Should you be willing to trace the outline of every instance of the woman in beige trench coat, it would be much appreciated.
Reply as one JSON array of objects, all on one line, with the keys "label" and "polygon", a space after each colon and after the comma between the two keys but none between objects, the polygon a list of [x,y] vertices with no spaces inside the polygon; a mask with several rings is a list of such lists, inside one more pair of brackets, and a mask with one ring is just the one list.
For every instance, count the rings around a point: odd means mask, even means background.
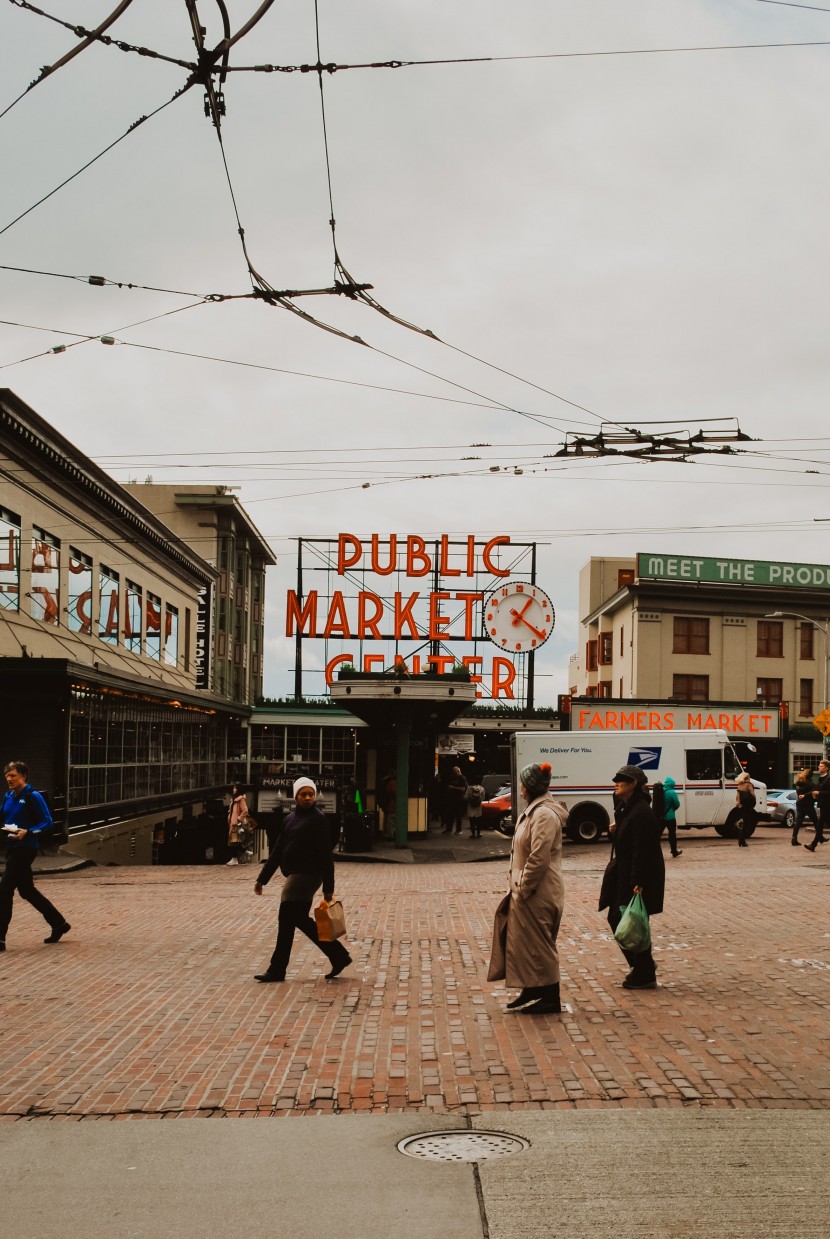
[{"label": "woman in beige trench coat", "polygon": [[556,942],[564,904],[564,887],[561,870],[562,830],[566,815],[565,806],[552,800],[549,794],[551,767],[545,763],[526,766],[520,771],[521,793],[528,804],[517,820],[513,841],[509,874],[509,891],[496,913],[491,959],[488,980],[505,980],[508,986],[521,989],[518,997],[507,1004],[509,1009],[531,1014],[557,1013],[561,1011],[559,962]]}]

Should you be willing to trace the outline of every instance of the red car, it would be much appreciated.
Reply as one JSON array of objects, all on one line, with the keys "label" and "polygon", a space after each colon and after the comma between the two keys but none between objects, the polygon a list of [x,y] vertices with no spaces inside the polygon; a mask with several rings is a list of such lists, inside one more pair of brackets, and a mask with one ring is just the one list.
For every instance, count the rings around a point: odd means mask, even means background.
[{"label": "red car", "polygon": [[505,817],[510,816],[512,812],[512,789],[510,785],[505,785],[498,790],[494,797],[489,800],[482,802],[482,827],[486,829],[496,829]]}]

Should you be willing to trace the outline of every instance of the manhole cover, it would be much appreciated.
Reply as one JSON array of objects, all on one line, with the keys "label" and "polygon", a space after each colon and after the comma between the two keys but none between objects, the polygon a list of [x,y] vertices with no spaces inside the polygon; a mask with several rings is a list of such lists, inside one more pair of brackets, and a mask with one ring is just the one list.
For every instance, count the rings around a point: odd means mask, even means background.
[{"label": "manhole cover", "polygon": [[453,1131],[433,1132],[406,1138],[398,1143],[397,1149],[405,1155],[427,1160],[474,1162],[515,1153],[529,1148],[529,1142],[519,1137],[492,1131]]}]

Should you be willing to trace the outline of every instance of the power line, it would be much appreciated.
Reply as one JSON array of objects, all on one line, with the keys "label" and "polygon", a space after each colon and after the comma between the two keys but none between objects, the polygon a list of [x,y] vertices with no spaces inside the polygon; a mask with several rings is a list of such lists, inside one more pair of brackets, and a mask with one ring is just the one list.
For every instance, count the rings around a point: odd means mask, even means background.
[{"label": "power line", "polygon": [[75,172],[0,229],[0,237],[34,210],[75,179],[147,121],[153,118],[175,101],[190,88],[194,82],[190,81],[175,92],[171,98],[148,114],[141,117],[130,125],[128,129]]}]

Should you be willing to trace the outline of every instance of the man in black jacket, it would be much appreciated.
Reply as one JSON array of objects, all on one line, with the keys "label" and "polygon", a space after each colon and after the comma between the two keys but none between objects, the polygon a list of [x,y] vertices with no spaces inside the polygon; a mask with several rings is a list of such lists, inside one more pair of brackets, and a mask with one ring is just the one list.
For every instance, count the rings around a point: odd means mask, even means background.
[{"label": "man in black jacket", "polygon": [[[660,826],[651,809],[645,789],[648,778],[638,766],[625,765],[614,776],[615,825],[613,831],[613,855],[603,877],[599,905],[600,911],[608,907],[608,921],[612,931],[616,930],[624,910],[636,892],[640,892],[650,917],[663,910],[665,867],[660,841]],[[636,953],[622,950],[632,969],[622,983],[626,989],[656,988],[656,966],[650,948],[644,952]]]},{"label": "man in black jacket", "polygon": [[812,843],[804,846],[811,852],[815,852],[817,844],[826,842],[828,833],[830,833],[830,763],[826,758],[819,762],[818,773],[818,784],[817,789],[813,794],[816,800],[816,805],[818,812],[818,822]]},{"label": "man in black jacket", "polygon": [[309,915],[315,891],[322,885],[324,899],[330,901],[334,894],[334,868],[331,832],[326,818],[316,807],[316,786],[310,778],[300,777],[293,784],[296,807],[287,817],[275,844],[254,885],[254,893],[260,897],[263,889],[279,866],[285,878],[281,894],[276,945],[267,969],[254,977],[259,982],[284,982],[296,929],[300,929],[323,953],[332,965],[326,979],[333,979],[352,963],[351,957],[341,941],[323,942],[319,940],[315,920]]}]

